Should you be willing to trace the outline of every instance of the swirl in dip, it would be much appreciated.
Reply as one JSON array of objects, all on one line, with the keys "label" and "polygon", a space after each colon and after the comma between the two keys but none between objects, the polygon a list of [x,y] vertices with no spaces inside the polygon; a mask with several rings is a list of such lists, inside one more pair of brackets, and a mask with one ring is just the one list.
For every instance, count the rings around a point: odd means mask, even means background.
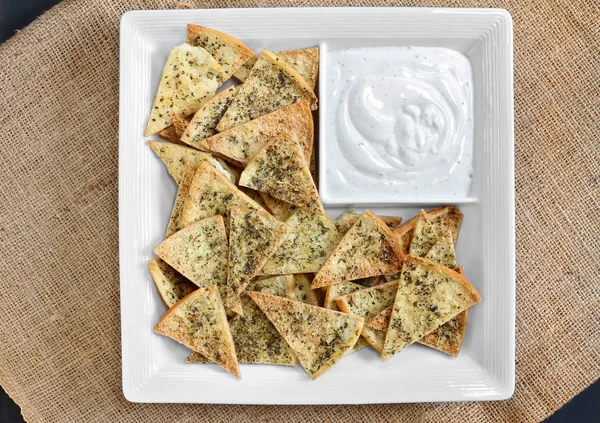
[{"label": "swirl in dip", "polygon": [[376,47],[333,50],[327,54],[325,140],[325,193],[327,198],[335,200],[343,198],[370,201],[393,201],[400,198],[417,197],[460,198],[469,195],[473,174],[472,74],[469,59],[455,50],[429,47]]}]

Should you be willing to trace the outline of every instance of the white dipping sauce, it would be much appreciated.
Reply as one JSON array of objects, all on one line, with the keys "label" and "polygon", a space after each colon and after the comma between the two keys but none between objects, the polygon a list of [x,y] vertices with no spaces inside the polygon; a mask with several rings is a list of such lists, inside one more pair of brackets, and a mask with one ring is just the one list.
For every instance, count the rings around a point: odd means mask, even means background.
[{"label": "white dipping sauce", "polygon": [[469,60],[459,52],[444,48],[414,47],[376,47],[335,50],[328,52],[326,80],[326,134],[325,138],[326,166],[325,189],[329,198],[335,199],[350,198],[381,200],[392,200],[402,197],[464,197],[469,194],[473,173],[472,73]]}]

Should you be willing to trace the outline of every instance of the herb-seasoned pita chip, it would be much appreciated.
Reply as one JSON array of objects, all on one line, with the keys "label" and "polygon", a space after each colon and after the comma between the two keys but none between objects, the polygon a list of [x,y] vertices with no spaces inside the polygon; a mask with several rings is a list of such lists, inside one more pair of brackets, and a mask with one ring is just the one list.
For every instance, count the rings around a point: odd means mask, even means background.
[{"label": "herb-seasoned pita chip", "polygon": [[413,233],[410,245],[409,246],[409,254],[419,257],[425,255],[437,241],[439,238],[435,225],[428,218],[423,209],[419,213],[417,220],[413,229]]},{"label": "herb-seasoned pita chip", "polygon": [[195,148],[202,149],[201,141],[216,134],[216,126],[231,103],[238,89],[232,86],[222,91],[203,104],[194,115],[180,136],[182,142]]},{"label": "herb-seasoned pita chip", "polygon": [[331,310],[340,311],[335,300],[339,297],[347,295],[365,288],[364,286],[351,282],[342,282],[337,284],[331,285],[327,287],[325,297],[324,304],[324,308],[333,309]]},{"label": "herb-seasoned pita chip", "polygon": [[[392,281],[375,287],[359,290],[347,295],[339,297],[335,300],[339,309],[346,313],[361,317],[368,321],[379,313],[393,303],[398,287],[398,281]],[[361,335],[378,351],[381,353],[385,336],[385,332],[375,330],[366,326],[363,326]]]},{"label": "herb-seasoned pita chip", "polygon": [[[453,239],[455,245],[457,239],[463,216],[459,209],[453,206],[447,206],[439,209],[432,210],[426,213],[427,219],[433,222],[440,234],[444,233],[449,229],[452,233]],[[405,254],[408,254],[409,248],[413,234],[413,230],[418,217],[417,215],[403,224],[397,229],[395,230],[395,234]]]},{"label": "herb-seasoned pita chip", "polygon": [[247,163],[275,136],[279,134],[294,134],[302,148],[305,158],[312,154],[314,139],[314,127],[312,114],[307,100],[303,100],[291,105],[202,140],[198,145],[199,148],[231,159],[243,164]]},{"label": "herb-seasoned pita chip", "polygon": [[217,288],[214,285],[200,288],[188,295],[165,313],[154,329],[157,334],[167,336],[173,339],[218,364],[233,375],[240,377],[239,368],[234,345],[224,308]]},{"label": "herb-seasoned pita chip", "polygon": [[202,164],[198,168],[190,186],[188,194],[182,212],[182,223],[184,227],[196,221],[209,216],[220,215],[224,217],[227,227],[229,224],[229,215],[231,208],[238,207],[249,209],[262,210],[262,207],[241,191],[232,183],[220,173],[212,167],[208,165]]},{"label": "herb-seasoned pita chip", "polygon": [[273,275],[307,273],[317,272],[339,241],[340,237],[333,221],[326,214],[316,214],[304,209],[299,209],[284,222],[293,229],[278,250],[265,264],[260,273],[264,275]]},{"label": "herb-seasoned pita chip", "polygon": [[[457,356],[462,346],[467,320],[467,310],[465,310],[430,333],[418,340],[418,342],[445,353],[453,356]],[[368,322],[367,326],[373,329],[387,331],[393,307],[392,305],[380,313]],[[454,270],[463,275],[462,268],[458,268]]]},{"label": "herb-seasoned pita chip", "polygon": [[[319,56],[319,47],[305,49],[276,52],[276,54],[300,74],[314,91],[316,85],[318,76]],[[234,75],[234,77],[243,82],[247,77],[258,59],[258,55],[252,57],[242,65]]]},{"label": "herb-seasoned pita chip", "polygon": [[308,83],[291,67],[276,55],[267,50],[263,50],[248,77],[241,86],[236,96],[216,128],[220,132],[247,122],[292,104],[303,99],[309,99],[312,111],[317,109],[317,99]]},{"label": "herb-seasoned pita chip", "polygon": [[[292,350],[267,317],[247,294],[243,293],[241,297],[243,315],[234,317],[230,322],[230,328],[233,338],[239,363],[250,364],[268,364],[294,366],[296,362],[296,358]],[[250,290],[283,297],[291,298],[294,284],[294,276],[286,275],[252,281],[248,286]]]},{"label": "herb-seasoned pita chip", "polygon": [[444,234],[442,235],[425,256],[425,258],[429,259],[442,265],[452,269],[457,266],[453,240],[452,234],[449,230]]},{"label": "herb-seasoned pita chip", "polygon": [[320,306],[319,298],[314,290],[310,289],[310,285],[312,281],[312,274],[295,274],[294,277],[295,284],[294,289],[294,295],[295,299],[304,303],[316,306]]},{"label": "herb-seasoned pita chip", "polygon": [[187,164],[185,164],[185,169],[180,181],[178,190],[165,236],[167,238],[176,232],[183,228],[181,217],[184,203],[189,191],[190,185],[196,170]]},{"label": "herb-seasoned pita chip", "polygon": [[407,256],[402,269],[400,282],[382,352],[382,359],[386,360],[407,346],[431,332],[450,320],[469,307],[481,300],[480,296],[464,277],[458,273],[439,264],[423,258]]},{"label": "herb-seasoned pita chip", "polygon": [[284,222],[299,208],[296,206],[291,204],[273,197],[265,193],[259,192],[260,196],[264,202],[267,209],[269,211],[279,220]]},{"label": "herb-seasoned pita chip", "polygon": [[169,173],[179,185],[186,163],[193,168],[197,168],[202,163],[206,162],[216,169],[233,182],[233,178],[230,172],[230,168],[222,161],[214,158],[212,155],[184,146],[167,142],[149,141],[148,143],[151,148],[165,165]]},{"label": "herb-seasoned pita chip", "polygon": [[246,167],[240,178],[239,184],[268,194],[274,197],[299,207],[307,208],[317,213],[324,213],[320,198],[303,154],[294,136],[279,134],[268,144],[256,154]]},{"label": "herb-seasoned pita chip", "polygon": [[[206,286],[217,285],[223,297],[226,291],[228,247],[224,223],[222,216],[217,215],[203,219],[180,230],[163,241],[154,251],[157,255],[185,277],[198,286]],[[227,306],[237,312],[241,310],[241,303],[233,301]]]},{"label": "herb-seasoned pita chip", "polygon": [[[353,209],[349,211],[342,213],[335,222],[337,228],[339,232],[343,235],[359,220],[360,216],[359,214],[355,213]],[[387,226],[391,228],[395,228],[401,223],[402,219],[398,217],[388,216],[378,216]]]},{"label": "herb-seasoned pita chip", "polygon": [[186,278],[161,259],[157,258],[149,262],[149,271],[162,299],[169,308],[173,306],[179,301],[187,295],[197,289],[196,285],[192,283]]},{"label": "herb-seasoned pita chip", "polygon": [[237,188],[253,200],[258,204],[264,209],[268,211],[268,208],[265,202],[259,192],[255,190],[248,188],[240,186]]},{"label": "herb-seasoned pita chip", "polygon": [[232,302],[242,293],[253,277],[257,275],[264,264],[282,244],[291,230],[288,226],[276,219],[265,211],[233,208],[230,215],[229,257],[228,264],[227,290],[223,298],[226,306],[231,307]]},{"label": "herb-seasoned pita chip", "polygon": [[207,50],[217,61],[221,66],[222,70],[218,77],[219,85],[229,79],[238,69],[244,63],[255,53],[252,50],[239,40],[227,34],[208,28],[192,24],[188,24],[188,44],[201,47]]},{"label": "herb-seasoned pita chip", "polygon": [[173,123],[173,114],[185,116],[195,112],[202,104],[206,100],[214,95],[219,84],[217,77],[223,69],[209,52],[202,48],[189,45],[185,43],[172,49],[166,61],[156,93],[146,129],[145,136],[155,134]]},{"label": "herb-seasoned pita chip", "polygon": [[266,315],[290,346],[309,375],[314,379],[324,373],[345,355],[356,343],[360,335],[364,319],[342,313],[271,295],[252,291],[247,293]]},{"label": "herb-seasoned pita chip", "polygon": [[311,288],[321,287],[347,281],[385,274],[391,274],[400,270],[402,265],[403,255],[401,249],[391,231],[378,217],[369,211],[366,211],[357,222],[344,236],[315,277]]}]

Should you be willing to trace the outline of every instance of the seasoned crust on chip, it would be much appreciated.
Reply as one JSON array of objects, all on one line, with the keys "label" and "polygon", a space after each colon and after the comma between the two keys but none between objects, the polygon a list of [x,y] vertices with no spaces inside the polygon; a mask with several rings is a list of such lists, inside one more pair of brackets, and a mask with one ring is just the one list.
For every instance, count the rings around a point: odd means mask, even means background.
[{"label": "seasoned crust on chip", "polygon": [[383,221],[371,212],[367,210],[350,230],[345,235],[316,275],[312,285],[312,289],[341,282],[398,272],[402,267],[403,254],[396,240],[391,231]]},{"label": "seasoned crust on chip", "polygon": [[359,337],[364,322],[361,318],[342,313],[271,295],[251,291],[247,293],[268,317],[290,346],[309,375],[314,379],[323,374],[342,358],[346,353],[352,349]]}]

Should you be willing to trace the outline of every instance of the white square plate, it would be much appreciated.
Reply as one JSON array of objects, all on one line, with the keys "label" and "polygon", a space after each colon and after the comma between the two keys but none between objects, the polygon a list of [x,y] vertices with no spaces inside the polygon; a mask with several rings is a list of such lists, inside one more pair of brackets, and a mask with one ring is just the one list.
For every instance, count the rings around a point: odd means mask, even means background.
[{"label": "white square plate", "polygon": [[[121,19],[119,165],[119,201],[123,387],[125,398],[137,402],[231,403],[248,404],[345,404],[481,400],[496,400],[509,398],[514,390],[515,256],[512,20],[505,10],[487,9],[351,8],[311,8],[303,9],[259,9],[139,11],[125,13]],[[162,241],[177,187],[146,143],[143,133],[160,74],[170,48],[186,41],[186,23],[200,24],[231,34],[258,51],[265,47],[274,51],[321,46],[324,55],[329,45],[349,47],[393,45],[433,46],[453,48],[465,54],[471,61],[474,83],[475,176],[470,196],[458,202],[465,216],[457,247],[457,259],[484,300],[469,311],[469,322],[462,351],[456,359],[415,344],[388,361],[382,362],[374,351],[368,348],[347,357],[314,382],[299,368],[251,365],[241,365],[241,381],[214,365],[191,365],[182,363],[190,351],[169,339],[151,332],[165,309],[147,270],[147,262],[154,257],[152,249]],[[374,212],[399,215],[406,219],[436,202],[416,200],[410,203],[371,207]],[[346,207],[326,207],[333,218]],[[362,211],[368,205],[356,205]]]}]

